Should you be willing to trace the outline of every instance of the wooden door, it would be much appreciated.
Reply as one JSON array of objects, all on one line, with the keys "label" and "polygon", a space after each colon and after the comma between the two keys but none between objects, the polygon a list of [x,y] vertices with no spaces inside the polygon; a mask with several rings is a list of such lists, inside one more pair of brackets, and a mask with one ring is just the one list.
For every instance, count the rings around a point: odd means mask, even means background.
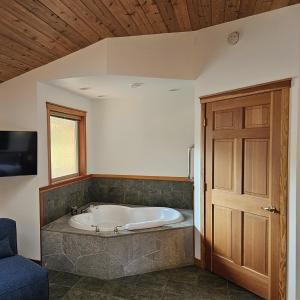
[{"label": "wooden door", "polygon": [[286,206],[287,164],[288,88],[281,88],[273,90],[245,92],[219,101],[205,103],[206,120],[205,135],[205,232],[205,263],[207,268],[216,273],[264,298],[275,300],[285,298],[285,288]]}]

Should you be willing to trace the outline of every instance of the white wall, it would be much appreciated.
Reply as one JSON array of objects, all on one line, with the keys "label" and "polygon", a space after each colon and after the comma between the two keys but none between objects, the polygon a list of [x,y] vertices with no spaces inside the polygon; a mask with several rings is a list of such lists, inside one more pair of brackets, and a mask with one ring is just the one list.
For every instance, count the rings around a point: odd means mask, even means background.
[{"label": "white wall", "polygon": [[[17,225],[18,231],[18,247],[21,253],[29,257],[35,258],[39,258],[39,229],[38,200],[38,195],[35,191],[38,185],[38,178],[35,176],[23,176],[17,177],[0,178],[0,217],[7,217],[12,218],[18,221]],[[7,84],[0,85],[0,102],[1,106],[0,113],[0,126],[1,130],[37,130],[37,124],[36,90],[34,84],[29,80],[23,80],[20,78],[16,78],[15,81],[16,86],[13,88]]]},{"label": "white wall", "polygon": [[107,70],[109,74],[129,75],[151,77],[182,79],[195,79],[196,66],[193,58],[194,52],[194,40],[192,32],[182,32],[180,33],[162,34],[148,35],[143,37],[139,36],[110,39],[108,45],[108,57]]},{"label": "white wall", "polygon": [[[7,217],[17,220],[18,238],[18,246],[20,254],[33,259],[40,259],[39,205],[39,188],[47,183],[47,169],[46,164],[47,160],[45,126],[46,122],[42,122],[45,116],[45,105],[39,106],[39,102],[44,103],[45,99],[51,99],[52,102],[63,103],[72,103],[83,108],[86,106],[80,106],[78,101],[74,100],[76,96],[71,97],[66,94],[62,97],[58,97],[54,89],[47,90],[44,85],[40,85],[41,90],[38,98],[38,82],[41,80],[49,80],[63,77],[82,76],[82,74],[99,75],[106,73],[106,41],[103,41],[58,60],[54,62],[31,71],[18,77],[3,83],[0,86],[0,130],[33,130],[41,132],[38,137],[39,139],[38,155],[39,159],[38,176],[28,176],[0,178],[0,217]],[[90,57],[96,58],[92,61]]]},{"label": "white wall", "polygon": [[193,86],[191,82],[188,87],[176,92],[163,91],[154,84],[150,87],[141,87],[117,98],[104,100],[94,100],[93,105],[94,133],[93,138],[95,142],[95,150],[94,169],[95,173],[113,174],[169,176],[187,176],[187,149],[194,141],[193,96]]},{"label": "white wall", "polygon": [[[292,246],[289,250],[289,266],[293,269],[287,273],[289,274],[288,283],[289,283],[288,288],[292,290],[291,295],[293,296],[294,287],[296,287],[296,299],[300,299],[300,258],[299,260],[300,252],[300,224],[299,220],[300,212],[299,198],[300,192],[300,140],[299,136],[300,120],[300,78],[298,84],[298,102],[294,96],[293,98],[295,102],[299,105],[295,107],[291,106],[291,111],[298,114],[294,119],[295,121],[293,127],[294,131],[294,141],[298,141],[295,149],[290,149],[290,154],[292,150],[294,156],[290,155],[290,165],[295,164],[294,170],[296,169],[295,173],[290,175],[290,181],[295,175],[296,179],[296,192],[294,188],[293,192],[297,194],[292,196],[295,197],[294,206],[289,207],[289,213],[293,212],[293,223],[289,222],[289,229],[290,239],[295,241],[296,247]],[[296,230],[292,231],[291,229],[295,226]],[[296,258],[296,262],[292,260]],[[295,278],[291,277],[295,274]],[[300,68],[299,73],[300,75]]]},{"label": "white wall", "polygon": [[[299,197],[300,188],[299,165],[300,161],[299,160],[300,153],[299,152],[299,124],[300,108],[299,101],[300,103],[299,78],[297,79],[293,79],[290,97],[290,117],[289,140],[289,191],[288,214],[288,299],[299,299],[300,295],[300,290],[296,290],[295,287],[299,286],[299,276],[297,273],[300,269],[296,267],[299,266],[298,254],[300,249],[298,244],[300,239],[299,234],[299,222],[297,222],[297,217],[300,213],[297,201]],[[298,296],[295,296],[297,292]]]},{"label": "white wall", "polygon": [[[297,256],[295,247],[296,229],[296,217],[296,201],[299,193],[296,175],[297,171],[295,162],[300,154],[297,150],[297,137],[300,133],[298,123],[299,109],[298,105],[299,99],[299,89],[298,84],[299,80],[300,28],[300,6],[294,6],[293,9],[288,8],[250,18],[239,20],[229,23],[205,29],[195,33],[199,66],[198,71],[199,75],[196,81],[195,104],[195,145],[196,149],[195,166],[195,215],[196,231],[200,231],[200,216],[199,211],[200,187],[199,183],[200,179],[200,109],[199,97],[207,95],[286,78],[294,78],[291,93],[291,118],[290,147],[289,212],[289,235],[288,244],[289,248],[288,265],[288,299],[295,299],[296,289],[295,279],[296,275],[295,263]],[[234,46],[230,46],[226,41],[227,34],[237,29],[241,34],[240,42]],[[200,259],[200,236],[197,234],[196,247],[196,256]]]},{"label": "white wall", "polygon": [[88,134],[87,138],[88,160],[88,168],[90,168],[90,160],[93,156],[92,149],[90,146],[91,137],[92,133],[90,100],[57,88],[52,87],[42,83],[38,83],[34,88],[28,90],[32,92],[31,98],[35,101],[26,101],[26,94],[23,89],[28,89],[27,83],[17,78],[16,81],[19,88],[15,90],[14,97],[11,95],[11,88],[5,97],[5,89],[0,88],[1,98],[0,126],[1,130],[38,130],[38,176],[27,176],[0,178],[0,217],[8,217],[17,220],[18,240],[19,252],[23,255],[30,258],[39,259],[40,255],[39,232],[39,207],[38,188],[48,184],[47,142],[47,138],[46,101],[48,101],[59,104],[72,106],[84,110],[88,112],[87,124]]}]

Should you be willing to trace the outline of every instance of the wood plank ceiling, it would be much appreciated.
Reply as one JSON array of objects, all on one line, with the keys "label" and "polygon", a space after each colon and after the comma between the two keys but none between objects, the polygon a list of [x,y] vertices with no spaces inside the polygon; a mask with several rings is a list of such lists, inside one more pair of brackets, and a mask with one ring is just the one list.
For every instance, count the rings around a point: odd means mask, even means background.
[{"label": "wood plank ceiling", "polygon": [[203,28],[298,3],[300,0],[0,0],[0,83],[87,46],[107,37],[138,35],[196,30]]}]

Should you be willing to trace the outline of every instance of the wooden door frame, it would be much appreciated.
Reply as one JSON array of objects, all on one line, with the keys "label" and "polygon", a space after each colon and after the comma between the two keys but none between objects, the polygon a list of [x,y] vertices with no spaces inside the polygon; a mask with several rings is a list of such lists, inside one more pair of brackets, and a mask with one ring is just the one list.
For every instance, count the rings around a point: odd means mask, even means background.
[{"label": "wooden door frame", "polygon": [[[260,93],[267,92],[281,91],[281,97],[283,102],[281,110],[281,131],[280,136],[281,140],[280,155],[280,195],[279,199],[280,205],[280,236],[279,241],[280,245],[279,262],[279,299],[286,299],[286,286],[287,264],[287,214],[288,192],[288,151],[289,129],[289,95],[291,84],[291,79],[283,79],[285,80],[276,81],[224,92],[200,97],[201,111],[201,147],[200,151],[201,157],[201,178],[200,186],[201,188],[200,197],[201,239],[201,265],[203,268],[207,268],[206,259],[206,230],[205,226],[206,182],[205,174],[206,148],[206,105],[207,103],[253,95]],[[270,287],[272,284],[270,281]]]}]

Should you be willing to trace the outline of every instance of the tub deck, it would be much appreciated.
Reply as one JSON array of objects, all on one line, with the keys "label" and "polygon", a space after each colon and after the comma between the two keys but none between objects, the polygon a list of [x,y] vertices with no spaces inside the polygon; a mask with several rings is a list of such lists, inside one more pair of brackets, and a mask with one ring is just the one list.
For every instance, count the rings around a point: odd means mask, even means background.
[{"label": "tub deck", "polygon": [[43,227],[41,231],[42,245],[42,263],[49,269],[68,272],[81,275],[96,277],[102,279],[110,279],[139,274],[159,270],[189,265],[193,264],[193,210],[178,209],[183,215],[185,219],[181,222],[153,228],[129,231],[123,230],[117,233],[111,232],[98,232],[82,230],[71,227],[68,222],[71,217],[70,214],[64,216]]},{"label": "tub deck", "polygon": [[[72,216],[68,214],[42,227],[42,231],[53,231],[65,233],[73,233],[87,235],[106,237],[113,237],[127,235],[142,233],[157,231],[169,230],[188,227],[193,227],[193,210],[183,209],[176,209],[184,215],[184,220],[181,222],[153,228],[134,230],[129,231],[127,230],[121,230],[117,233],[113,232],[100,232],[84,230],[74,228],[69,225],[69,220]],[[80,210],[87,207],[92,204],[101,205],[101,203],[90,203],[90,204],[79,209]],[[110,203],[102,203],[106,205]],[[129,206],[131,205],[127,205],[125,206]]]}]

